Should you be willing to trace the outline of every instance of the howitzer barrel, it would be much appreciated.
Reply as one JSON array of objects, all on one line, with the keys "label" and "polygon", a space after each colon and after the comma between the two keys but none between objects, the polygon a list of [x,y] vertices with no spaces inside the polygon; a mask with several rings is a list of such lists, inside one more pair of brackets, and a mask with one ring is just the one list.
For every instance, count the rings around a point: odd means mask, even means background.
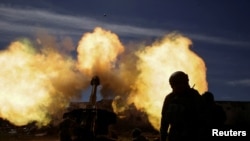
[{"label": "howitzer barrel", "polygon": [[100,81],[98,76],[94,76],[91,81],[92,89],[91,95],[90,96],[89,103],[91,107],[92,108],[96,106],[96,94],[98,85],[100,85]]}]

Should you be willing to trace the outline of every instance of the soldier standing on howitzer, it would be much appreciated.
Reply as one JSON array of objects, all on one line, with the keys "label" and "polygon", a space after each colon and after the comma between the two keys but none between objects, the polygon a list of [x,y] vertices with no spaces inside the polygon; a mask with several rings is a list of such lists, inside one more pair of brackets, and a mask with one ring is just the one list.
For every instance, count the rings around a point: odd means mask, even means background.
[{"label": "soldier standing on howitzer", "polygon": [[[201,121],[202,107],[202,100],[201,96],[198,91],[190,87],[188,75],[181,71],[177,71],[170,76],[169,81],[172,91],[169,95],[166,96],[163,106],[162,111],[161,123],[160,128],[160,141],[166,141],[168,138],[168,141],[182,141],[186,140],[191,141],[197,141],[201,140],[202,132],[203,131],[201,125],[202,125]],[[170,129],[168,134],[168,128]]]}]

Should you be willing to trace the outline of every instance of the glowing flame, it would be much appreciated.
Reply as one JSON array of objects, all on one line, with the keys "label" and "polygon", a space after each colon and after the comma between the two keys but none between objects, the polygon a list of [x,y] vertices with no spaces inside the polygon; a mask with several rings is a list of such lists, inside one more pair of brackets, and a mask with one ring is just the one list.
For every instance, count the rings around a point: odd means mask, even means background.
[{"label": "glowing flame", "polygon": [[0,64],[2,67],[0,70],[1,77],[0,78],[1,83],[0,84],[0,117],[7,119],[15,125],[25,125],[31,122],[37,122],[38,126],[47,125],[50,121],[52,116],[66,107],[69,103],[70,99],[74,94],[78,93],[82,86],[81,76],[74,71],[74,61],[70,59],[65,58],[53,50],[48,48],[40,51],[40,53],[36,51],[28,40],[21,41],[23,42],[16,41],[11,44],[8,49],[0,52]]},{"label": "glowing flame", "polygon": [[72,51],[73,45],[70,38],[67,38],[60,44],[65,47],[61,53],[55,48],[60,48],[55,39],[51,36],[44,36],[40,37],[35,41],[41,46],[40,50],[35,47],[28,41],[17,41],[12,43],[7,49],[0,52],[0,64],[2,67],[0,70],[1,77],[0,78],[0,117],[8,120],[17,125],[24,125],[29,123],[35,121],[42,125],[49,123],[52,117],[67,107],[71,99],[81,93],[81,91],[89,86],[90,79],[95,75],[99,76],[101,83],[101,93],[104,98],[109,96],[113,97],[117,96],[114,100],[113,107],[116,112],[120,112],[126,109],[126,105],[134,103],[137,108],[146,112],[151,123],[157,130],[159,127],[161,110],[164,98],[171,90],[168,81],[170,75],[177,70],[181,70],[188,73],[191,87],[195,84],[195,88],[201,93],[207,90],[206,71],[206,67],[204,62],[200,57],[190,50],[191,41],[187,38],[178,34],[170,34],[149,46],[134,45],[126,50],[116,34],[98,27],[93,32],[84,34],[77,47],[77,61],[66,55],[65,51]]},{"label": "glowing flame", "polygon": [[137,106],[137,108],[145,110],[148,115],[150,121],[155,128],[155,129],[159,129],[160,120],[161,112],[163,101],[166,95],[171,92],[168,80],[170,75],[174,72],[179,70],[183,71],[189,75],[190,83],[191,86],[195,84],[195,88],[201,93],[207,90],[206,73],[206,69],[205,64],[201,58],[189,49],[191,42],[188,38],[182,36],[177,34],[170,34],[163,39],[159,42],[154,43],[152,46],[148,46],[141,50],[136,52],[136,55],[140,58],[137,64],[137,68],[140,72],[135,83],[128,102],[133,103]]},{"label": "glowing flame", "polygon": [[120,77],[117,72],[117,59],[120,54],[124,51],[124,48],[117,35],[109,31],[103,29],[99,27],[98,27],[96,28],[95,28],[93,33],[88,33],[84,34],[78,45],[77,49],[78,55],[78,67],[81,72],[91,79],[94,75],[98,75],[100,79],[102,87],[102,94],[104,97],[106,96],[110,96],[113,95],[107,91],[111,91],[110,90],[114,93],[117,94],[122,91],[120,89],[116,92],[117,86],[122,86],[124,85]]},{"label": "glowing flame", "polygon": [[[168,80],[169,76],[175,71],[180,70],[186,72],[189,76],[191,86],[195,85],[195,88],[201,93],[207,90],[206,73],[206,69],[204,61],[189,48],[192,43],[189,39],[181,35],[173,33],[166,36],[161,41],[155,42],[152,46],[142,47],[140,45],[140,50],[136,50],[138,47],[124,53],[124,48],[115,34],[97,27],[93,33],[89,33],[85,34],[79,43],[78,48],[78,57],[79,67],[81,71],[91,77],[96,74],[101,78],[102,92],[101,90],[103,96],[109,95],[118,96],[114,99],[113,106],[114,111],[118,113],[126,110],[127,105],[134,103],[137,108],[146,112],[150,121],[155,128],[155,129],[159,129],[160,117],[161,110],[164,98],[171,91]],[[118,62],[117,58],[121,55]]]},{"label": "glowing flame", "polygon": [[92,77],[94,75],[100,73],[107,72],[114,68],[114,64],[116,60],[118,55],[124,51],[124,48],[118,38],[118,36],[113,33],[109,32],[111,31],[106,31],[100,28],[96,28],[93,33],[86,33],[80,41],[77,49],[78,53],[79,68],[83,73],[88,75]]}]

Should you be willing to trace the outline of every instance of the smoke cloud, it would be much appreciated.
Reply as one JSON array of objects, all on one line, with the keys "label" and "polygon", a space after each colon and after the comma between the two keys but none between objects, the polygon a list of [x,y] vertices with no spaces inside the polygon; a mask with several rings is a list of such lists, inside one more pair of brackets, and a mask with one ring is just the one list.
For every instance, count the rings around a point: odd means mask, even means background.
[{"label": "smoke cloud", "polygon": [[[177,33],[169,34],[156,41],[151,44],[147,45],[143,43],[131,44],[125,47],[116,34],[110,31],[97,27],[91,32],[85,33],[75,47],[70,37],[65,37],[60,40],[44,32],[39,32],[35,41],[27,39],[12,42],[8,48],[0,52],[0,60],[1,66],[5,66],[0,72],[2,76],[0,86],[1,90],[0,95],[0,117],[8,120],[17,125],[24,125],[35,120],[39,125],[45,125],[49,123],[51,119],[67,108],[72,99],[80,96],[81,92],[87,88],[92,77],[96,75],[100,78],[101,86],[101,95],[105,98],[114,98],[113,107],[114,111],[118,113],[126,109],[129,104],[133,104],[139,109],[147,113],[150,122],[157,130],[159,127],[160,111],[164,98],[171,90],[168,83],[168,78],[174,71],[181,70],[186,72],[189,76],[191,85],[195,84],[195,88],[201,93],[207,90],[206,71],[206,67],[204,61],[189,48],[192,43],[190,39]],[[77,51],[75,59],[69,53],[73,51]]]}]

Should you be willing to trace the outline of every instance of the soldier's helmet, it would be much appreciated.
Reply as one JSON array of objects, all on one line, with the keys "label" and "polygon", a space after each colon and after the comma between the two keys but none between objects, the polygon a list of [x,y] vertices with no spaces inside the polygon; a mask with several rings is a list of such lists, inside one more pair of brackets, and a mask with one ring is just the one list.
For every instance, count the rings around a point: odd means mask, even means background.
[{"label": "soldier's helmet", "polygon": [[175,72],[170,76],[169,81],[170,85],[173,86],[175,85],[188,83],[189,79],[187,74],[182,71],[177,71]]},{"label": "soldier's helmet", "polygon": [[213,93],[212,93],[208,91],[206,91],[202,96],[205,101],[209,103],[215,102],[214,101],[214,97]]}]

